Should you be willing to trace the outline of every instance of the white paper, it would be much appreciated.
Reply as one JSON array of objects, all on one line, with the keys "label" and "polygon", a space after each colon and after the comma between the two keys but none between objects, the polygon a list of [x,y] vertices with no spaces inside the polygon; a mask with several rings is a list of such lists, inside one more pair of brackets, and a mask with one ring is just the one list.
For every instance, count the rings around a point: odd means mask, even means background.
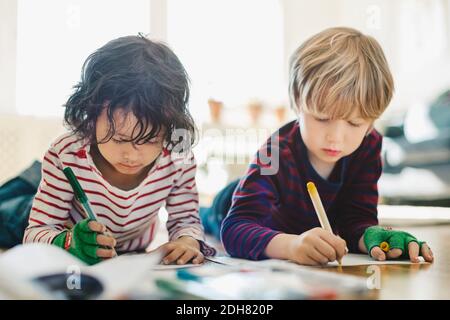
[{"label": "white paper", "polygon": [[[20,245],[11,249],[0,255],[0,273],[9,277],[2,277],[9,279],[9,285],[4,281],[0,286],[11,288],[20,283],[31,283],[31,279],[41,276],[59,273],[71,273],[80,272],[97,278],[104,285],[104,290],[99,299],[111,299],[119,296],[128,294],[141,279],[149,279],[151,268],[161,260],[160,254],[143,254],[137,255],[121,256],[101,262],[93,266],[89,266],[64,250],[53,245],[38,243],[31,243],[33,244]],[[14,293],[19,296],[22,292],[18,291]],[[30,295],[24,292],[23,296]]]},{"label": "white paper", "polygon": [[5,252],[0,255],[0,266],[9,270],[17,276],[27,278],[31,278],[46,274],[51,274],[61,272],[66,272],[66,268],[69,266],[79,267],[78,268],[86,267],[85,263],[61,249],[53,245],[38,243],[30,243],[32,244],[20,245],[15,247]]},{"label": "white paper", "polygon": [[231,266],[243,266],[251,264],[258,263],[257,262],[250,260],[237,258],[233,258],[229,256],[222,255],[218,255],[216,256],[209,256],[205,258],[208,261],[224,265]]},{"label": "white paper", "polygon": [[[230,266],[241,267],[274,267],[287,266],[292,265],[301,267],[299,265],[290,261],[283,260],[271,259],[259,261],[255,261],[243,259],[234,258],[227,256],[217,256],[215,257],[208,257],[207,259],[213,262]],[[377,261],[371,258],[365,254],[346,254],[342,260],[342,266],[376,265],[385,265],[392,264],[390,265],[400,264],[404,265],[413,264],[413,262],[406,260],[393,260]],[[320,267],[337,267],[339,262],[335,261],[331,262],[324,266],[317,266]],[[425,263],[422,257],[419,257],[420,261],[419,263]]]},{"label": "white paper", "polygon": [[150,269],[151,270],[155,264],[161,260],[160,254],[150,254],[142,254],[127,256],[121,256],[102,262],[90,267],[85,268],[92,275],[99,279],[104,284],[105,288],[104,292],[100,298],[103,299],[113,299],[122,294],[131,293],[134,287],[139,286],[139,281],[152,281]]},{"label": "white paper", "polygon": [[172,264],[167,265],[161,264],[156,264],[151,267],[152,270],[157,271],[174,270],[178,269],[191,268],[199,267],[203,265],[204,264],[186,264],[182,265]]},{"label": "white paper", "polygon": [[[373,265],[402,265],[417,264],[419,263],[414,263],[409,260],[392,260],[378,261],[371,258],[365,254],[348,254],[342,258],[342,266],[350,266]],[[328,263],[325,267],[338,267],[338,261]],[[425,264],[425,263],[422,257],[419,257],[420,261],[419,264]]]}]

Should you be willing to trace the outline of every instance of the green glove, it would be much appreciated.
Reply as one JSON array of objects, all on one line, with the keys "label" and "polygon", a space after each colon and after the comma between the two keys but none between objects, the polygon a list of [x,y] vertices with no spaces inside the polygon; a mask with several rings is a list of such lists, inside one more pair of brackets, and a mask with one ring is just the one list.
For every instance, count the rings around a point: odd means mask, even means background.
[{"label": "green glove", "polygon": [[[60,234],[53,240],[53,244],[57,246],[67,250],[72,254],[86,263],[92,265],[103,260],[97,256],[97,249],[101,248],[97,243],[97,237],[98,233],[90,229],[88,224],[92,219],[85,219],[75,224],[72,230],[66,231]],[[65,248],[68,235],[71,239],[70,246],[67,248]]]},{"label": "green glove", "polygon": [[371,250],[375,247],[380,247],[384,241],[389,245],[389,249],[398,249],[402,250],[402,254],[401,258],[409,259],[409,253],[408,246],[410,242],[416,242],[419,246],[419,252],[421,252],[421,247],[426,242],[418,241],[417,238],[406,232],[402,231],[392,230],[388,228],[384,228],[379,226],[373,226],[366,229],[363,237],[364,243],[367,249],[370,257],[371,255]]}]

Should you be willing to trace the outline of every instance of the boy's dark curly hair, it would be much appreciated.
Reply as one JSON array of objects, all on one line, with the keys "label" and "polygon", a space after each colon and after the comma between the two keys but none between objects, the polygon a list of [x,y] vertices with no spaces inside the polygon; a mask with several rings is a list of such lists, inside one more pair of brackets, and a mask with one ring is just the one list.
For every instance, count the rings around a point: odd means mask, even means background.
[{"label": "boy's dark curly hair", "polygon": [[[129,141],[141,145],[159,134],[160,130],[165,128],[164,141],[168,142],[168,148],[173,147],[181,142],[178,136],[175,140],[172,135],[175,129],[181,129],[186,134],[180,139],[190,147],[195,142],[196,130],[194,122],[187,108],[189,97],[189,78],[185,69],[175,54],[165,44],[154,42],[139,34],[138,36],[126,36],[111,41],[91,54],[83,64],[80,82],[74,86],[74,92],[69,98],[65,106],[64,123],[71,131],[83,138],[87,138],[92,143],[102,143],[110,140],[115,135],[115,124],[113,118],[114,111],[118,109],[132,112],[138,121],[133,131],[133,138]],[[109,124],[109,134],[101,141],[96,141],[96,120],[106,105]]]}]

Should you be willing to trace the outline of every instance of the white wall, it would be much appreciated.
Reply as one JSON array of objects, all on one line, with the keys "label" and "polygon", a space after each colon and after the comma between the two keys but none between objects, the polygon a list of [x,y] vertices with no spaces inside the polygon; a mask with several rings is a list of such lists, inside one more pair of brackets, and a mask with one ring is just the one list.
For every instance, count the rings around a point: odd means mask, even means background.
[{"label": "white wall", "polygon": [[72,92],[72,87],[79,81],[83,62],[94,51],[112,39],[141,32],[145,34],[149,34],[150,24],[150,0],[135,0],[131,2],[124,1],[94,0],[17,0],[18,4],[17,25],[17,86],[16,103],[17,113],[25,115],[48,116],[61,116],[63,112],[63,105]]},{"label": "white wall", "polygon": [[61,119],[57,118],[40,118],[28,116],[10,115],[2,115],[0,118],[0,164],[0,185],[10,178],[15,176],[28,166],[35,160],[42,160],[44,154],[51,142],[65,130],[62,125]]},{"label": "white wall", "polygon": [[321,0],[317,1],[301,0],[281,0],[284,11],[284,43],[286,57],[285,58],[285,73],[287,78],[288,64],[288,59],[291,54],[301,43],[314,34],[326,28],[332,27],[338,25],[339,16],[335,13],[339,11],[339,1],[327,1]]},{"label": "white wall", "polygon": [[16,78],[16,65],[17,21],[17,5],[16,0],[0,0],[0,113],[13,113],[15,110]]}]

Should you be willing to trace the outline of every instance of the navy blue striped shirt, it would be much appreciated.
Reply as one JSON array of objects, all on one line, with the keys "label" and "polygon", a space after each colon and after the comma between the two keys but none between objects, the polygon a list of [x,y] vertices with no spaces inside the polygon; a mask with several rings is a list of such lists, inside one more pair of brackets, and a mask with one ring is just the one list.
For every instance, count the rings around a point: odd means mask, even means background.
[{"label": "navy blue striped shirt", "polygon": [[[367,227],[378,224],[377,213],[378,194],[377,185],[382,170],[381,155],[382,136],[374,129],[366,136],[357,150],[351,154],[339,160],[327,180],[323,179],[315,170],[308,159],[306,147],[302,139],[297,121],[292,121],[281,128],[261,147],[252,163],[234,191],[231,207],[222,224],[221,231],[222,242],[226,250],[231,256],[256,260],[267,258],[264,253],[266,247],[272,238],[280,233],[299,234],[316,227],[321,226],[306,188],[307,181],[313,181],[317,187],[329,220],[334,232],[346,240],[350,252],[359,252],[358,242]],[[278,164],[278,168],[274,174],[266,174],[265,170],[271,166],[276,168]],[[270,164],[263,155],[274,155]]]}]

